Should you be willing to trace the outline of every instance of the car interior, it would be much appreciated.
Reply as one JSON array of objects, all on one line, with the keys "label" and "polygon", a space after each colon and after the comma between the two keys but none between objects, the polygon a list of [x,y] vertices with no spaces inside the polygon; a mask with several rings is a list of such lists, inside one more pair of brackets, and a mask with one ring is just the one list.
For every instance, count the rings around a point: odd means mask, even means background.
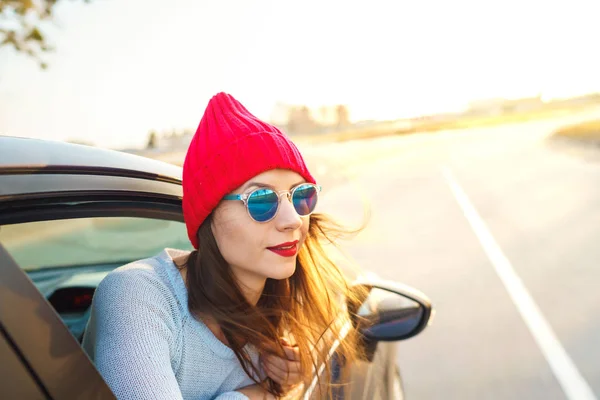
[{"label": "car interior", "polygon": [[0,241],[11,256],[25,272],[38,289],[46,298],[75,337],[81,341],[89,316],[92,299],[96,288],[102,279],[112,270],[133,261],[153,256],[167,247],[192,250],[183,222],[136,217],[91,217],[61,220],[39,221],[0,227]]}]

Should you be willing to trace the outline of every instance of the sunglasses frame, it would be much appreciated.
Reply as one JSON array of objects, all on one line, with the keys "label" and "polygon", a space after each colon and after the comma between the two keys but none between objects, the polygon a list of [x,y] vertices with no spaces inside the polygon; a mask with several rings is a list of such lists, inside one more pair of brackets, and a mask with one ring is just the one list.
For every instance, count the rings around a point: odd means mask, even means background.
[{"label": "sunglasses frame", "polygon": [[[316,189],[317,199],[317,204],[319,199],[319,195],[322,189],[321,185],[317,185],[312,183],[302,183],[289,190],[285,190],[277,191],[271,188],[267,187],[259,187],[247,193],[237,194],[231,194],[223,196],[223,200],[240,200],[243,202],[247,212],[250,218],[254,221],[258,223],[265,223],[270,221],[274,219],[277,215],[279,211],[281,202],[281,195],[286,193],[288,200],[293,204],[293,200],[292,202],[293,195],[298,188],[308,185],[313,187]],[[263,190],[268,189],[273,191],[277,195],[278,199],[277,208],[274,215],[270,219],[263,221],[257,221],[251,214],[248,205],[248,200],[253,193],[259,190]],[[293,208],[299,216],[308,216],[312,214],[314,210],[309,213],[305,215],[299,215],[295,207]],[[316,204],[315,207],[316,210]]]}]

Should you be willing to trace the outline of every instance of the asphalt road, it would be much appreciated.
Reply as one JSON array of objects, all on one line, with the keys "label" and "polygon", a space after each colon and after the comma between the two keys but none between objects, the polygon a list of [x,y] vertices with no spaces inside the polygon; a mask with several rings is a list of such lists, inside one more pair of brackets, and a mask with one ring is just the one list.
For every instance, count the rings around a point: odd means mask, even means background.
[{"label": "asphalt road", "polygon": [[600,157],[598,153],[560,144],[550,146],[546,137],[559,125],[600,116],[600,109],[577,116],[492,128],[388,138],[316,147],[303,147],[309,163],[325,187],[321,208],[351,224],[360,223],[365,203],[370,207],[371,216],[368,227],[345,247],[361,267],[420,289],[431,298],[437,311],[433,324],[420,335],[401,343],[398,356],[408,399],[600,399],[600,259]]}]

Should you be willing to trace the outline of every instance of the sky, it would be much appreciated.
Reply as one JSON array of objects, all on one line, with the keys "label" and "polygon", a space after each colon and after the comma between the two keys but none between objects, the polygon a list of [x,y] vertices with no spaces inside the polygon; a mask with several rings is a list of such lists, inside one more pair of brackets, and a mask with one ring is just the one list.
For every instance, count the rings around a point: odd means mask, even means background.
[{"label": "sky", "polygon": [[347,104],[351,120],[392,119],[459,109],[473,99],[529,96],[562,97],[600,91],[600,59],[597,55],[600,26],[597,22],[597,0],[548,1],[544,0],[440,0],[436,1],[276,0],[93,0],[89,3],[62,0],[56,7],[55,22],[45,30],[56,51],[46,57],[50,67],[43,72],[32,59],[7,48],[0,49],[0,134],[59,140],[84,140],[106,148],[144,147],[150,130],[195,129],[210,98],[219,91],[229,92],[261,119],[279,119],[273,112],[276,103],[305,104],[316,108],[322,105]]}]

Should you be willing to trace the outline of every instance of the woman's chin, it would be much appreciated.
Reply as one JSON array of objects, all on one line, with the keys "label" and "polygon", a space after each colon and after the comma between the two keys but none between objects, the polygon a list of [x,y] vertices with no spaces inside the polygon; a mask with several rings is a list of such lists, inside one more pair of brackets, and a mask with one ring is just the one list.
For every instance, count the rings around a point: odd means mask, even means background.
[{"label": "woman's chin", "polygon": [[281,280],[286,279],[290,277],[294,274],[296,267],[295,258],[293,262],[289,262],[283,263],[277,267],[274,271],[270,271],[268,278],[277,280]]}]

